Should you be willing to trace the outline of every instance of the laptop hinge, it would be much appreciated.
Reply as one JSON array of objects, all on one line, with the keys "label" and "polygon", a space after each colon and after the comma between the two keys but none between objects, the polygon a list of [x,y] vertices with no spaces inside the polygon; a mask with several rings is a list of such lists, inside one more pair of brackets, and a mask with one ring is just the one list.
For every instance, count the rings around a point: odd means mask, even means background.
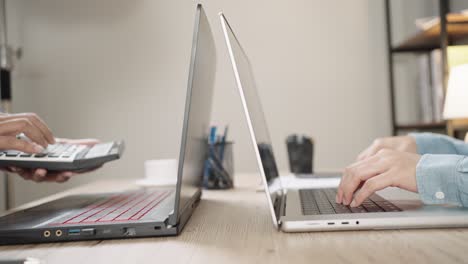
[{"label": "laptop hinge", "polygon": [[[169,216],[167,221],[167,225],[176,226],[178,225],[181,219],[187,220],[184,218],[188,218],[191,214],[194,208],[197,206],[201,199],[201,191],[199,188],[195,194],[194,194],[190,200],[185,203],[184,208],[180,208],[180,212],[177,212],[173,211]],[[182,201],[179,202],[182,203]]]},{"label": "laptop hinge", "polygon": [[286,195],[284,191],[278,191],[277,195],[275,199],[274,206],[276,219],[277,219],[279,225],[281,222],[281,216],[284,216],[285,214],[286,202]]},{"label": "laptop hinge", "polygon": [[283,195],[281,197],[280,209],[280,213],[279,216],[282,217],[280,216],[285,216],[286,212],[286,203],[287,195],[285,191],[283,191]]},{"label": "laptop hinge", "polygon": [[166,226],[171,225],[171,226],[175,226],[177,223],[177,215],[174,210],[165,221]]}]

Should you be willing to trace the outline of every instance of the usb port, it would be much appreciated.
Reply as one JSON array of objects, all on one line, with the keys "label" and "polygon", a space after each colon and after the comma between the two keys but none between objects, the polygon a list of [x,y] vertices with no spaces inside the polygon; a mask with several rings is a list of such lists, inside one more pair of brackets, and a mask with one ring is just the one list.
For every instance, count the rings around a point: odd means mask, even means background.
[{"label": "usb port", "polygon": [[334,225],[336,223],[332,222],[329,222],[326,224],[330,225]]},{"label": "usb port", "polygon": [[94,236],[96,234],[96,230],[93,228],[85,228],[87,229],[82,229],[81,231],[82,235],[90,236]]},{"label": "usb port", "polygon": [[81,231],[80,229],[69,229],[68,231],[68,235],[72,236],[75,235],[80,235]]},{"label": "usb port", "polygon": [[345,225],[349,224],[349,222],[341,222],[341,224]]}]

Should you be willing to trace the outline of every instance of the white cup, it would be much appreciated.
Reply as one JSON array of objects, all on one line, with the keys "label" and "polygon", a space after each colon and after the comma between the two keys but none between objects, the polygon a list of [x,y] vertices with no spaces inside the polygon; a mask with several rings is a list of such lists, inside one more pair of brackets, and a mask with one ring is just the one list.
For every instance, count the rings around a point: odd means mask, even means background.
[{"label": "white cup", "polygon": [[148,160],[144,162],[145,178],[137,181],[137,184],[145,186],[160,186],[175,185],[177,181],[177,170],[178,164],[176,159],[162,159],[160,160]]}]

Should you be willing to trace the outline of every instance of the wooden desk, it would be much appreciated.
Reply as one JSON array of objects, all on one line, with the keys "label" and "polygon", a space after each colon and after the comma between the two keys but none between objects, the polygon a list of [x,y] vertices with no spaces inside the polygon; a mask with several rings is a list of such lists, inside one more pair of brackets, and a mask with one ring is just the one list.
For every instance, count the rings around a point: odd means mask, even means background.
[{"label": "wooden desk", "polygon": [[[265,198],[265,193],[255,192],[260,177],[253,175],[240,175],[236,178],[237,188],[229,191],[204,191],[202,202],[179,237],[170,237],[47,244],[8,246],[0,247],[0,258],[35,257],[45,261],[49,264],[58,263],[172,263],[324,263],[443,263],[467,262],[468,236],[468,229],[417,230],[389,231],[356,231],[288,234],[276,231],[272,225]],[[123,190],[133,183],[128,181],[96,182],[40,201],[43,201],[66,194],[116,190]]]}]

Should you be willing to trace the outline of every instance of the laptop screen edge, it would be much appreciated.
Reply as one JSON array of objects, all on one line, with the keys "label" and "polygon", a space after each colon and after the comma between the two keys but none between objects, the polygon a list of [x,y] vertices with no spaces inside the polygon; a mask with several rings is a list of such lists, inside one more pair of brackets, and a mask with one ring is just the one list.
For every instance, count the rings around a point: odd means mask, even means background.
[{"label": "laptop screen edge", "polygon": [[254,149],[257,162],[258,168],[262,177],[262,180],[267,198],[270,211],[275,228],[279,228],[279,222],[280,218],[277,214],[280,210],[276,210],[270,195],[270,190],[269,185],[263,165],[262,159],[258,148],[258,144],[250,115],[245,96],[236,61],[233,51],[231,41],[228,34],[228,30],[230,30],[232,34],[236,39],[238,41],[224,14],[220,11],[219,15],[221,22],[223,33],[224,38],[226,43],[229,55],[231,61],[231,65],[233,70],[237,88],[242,102],[244,113],[247,123],[252,144]]}]

